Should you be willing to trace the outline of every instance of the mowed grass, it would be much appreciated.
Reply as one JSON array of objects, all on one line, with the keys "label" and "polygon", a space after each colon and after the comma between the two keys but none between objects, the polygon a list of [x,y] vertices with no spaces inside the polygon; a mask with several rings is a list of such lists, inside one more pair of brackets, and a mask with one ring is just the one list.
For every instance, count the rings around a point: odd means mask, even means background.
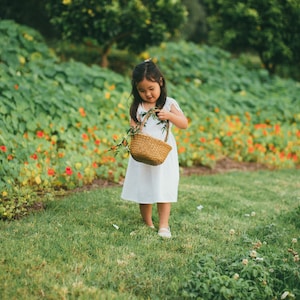
[{"label": "mowed grass", "polygon": [[[210,254],[216,257],[224,258],[239,255],[246,257],[251,248],[251,243],[259,241],[269,243],[273,253],[285,253],[289,256],[288,249],[293,238],[298,240],[293,249],[300,252],[299,212],[300,198],[300,170],[282,170],[278,171],[237,172],[214,175],[182,177],[179,189],[179,202],[173,205],[170,223],[173,236],[171,240],[163,240],[157,236],[157,231],[145,227],[140,218],[138,205],[120,199],[121,187],[112,187],[78,193],[46,203],[46,209],[17,221],[0,223],[0,296],[2,300],[13,299],[182,299],[180,290],[194,271],[199,258]],[[158,216],[154,207],[154,220],[157,226]]]}]

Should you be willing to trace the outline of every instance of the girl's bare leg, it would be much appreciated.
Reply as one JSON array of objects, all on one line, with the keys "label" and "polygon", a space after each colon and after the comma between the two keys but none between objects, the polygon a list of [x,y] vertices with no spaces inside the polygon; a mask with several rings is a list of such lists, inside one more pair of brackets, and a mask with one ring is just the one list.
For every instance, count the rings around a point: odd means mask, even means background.
[{"label": "girl's bare leg", "polygon": [[168,228],[169,226],[169,220],[171,209],[171,203],[157,203],[157,206],[159,218],[159,228]]},{"label": "girl's bare leg", "polygon": [[147,226],[153,226],[152,215],[152,204],[140,204],[140,212],[143,219]]}]

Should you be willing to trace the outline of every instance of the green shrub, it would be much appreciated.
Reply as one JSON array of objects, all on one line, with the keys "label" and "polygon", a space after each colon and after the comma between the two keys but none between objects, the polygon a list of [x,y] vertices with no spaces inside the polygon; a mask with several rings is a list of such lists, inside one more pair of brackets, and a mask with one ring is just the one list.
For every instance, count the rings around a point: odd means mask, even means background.
[{"label": "green shrub", "polygon": [[[128,155],[125,151],[116,156],[111,147],[121,141],[129,126],[128,110],[130,103],[130,79],[114,72],[94,65],[90,66],[75,61],[61,62],[51,49],[46,46],[41,35],[30,28],[5,20],[0,22],[0,79],[0,165],[1,201],[15,198],[13,190],[15,186],[20,187],[19,191],[29,187],[33,191],[41,194],[63,189],[70,189],[90,183],[99,177],[118,182],[124,177]],[[185,131],[174,130],[178,143],[179,158],[181,166],[204,165],[213,168],[217,160],[230,157],[238,161],[249,161],[258,162],[276,168],[292,168],[299,164],[300,154],[300,114],[294,109],[299,103],[299,85],[294,82],[269,77],[263,70],[249,71],[230,58],[228,53],[216,48],[200,47],[191,43],[179,42],[163,44],[159,47],[149,49],[149,53],[141,53],[141,59],[152,56],[154,61],[158,61],[167,78],[170,96],[178,100],[190,120],[189,129]]]}]

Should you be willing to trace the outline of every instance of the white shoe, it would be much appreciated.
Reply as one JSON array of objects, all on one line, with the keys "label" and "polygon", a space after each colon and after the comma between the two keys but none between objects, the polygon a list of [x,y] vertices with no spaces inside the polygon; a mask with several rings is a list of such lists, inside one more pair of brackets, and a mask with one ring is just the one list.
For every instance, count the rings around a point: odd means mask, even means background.
[{"label": "white shoe", "polygon": [[160,228],[158,232],[158,235],[163,238],[171,238],[171,234],[169,226],[168,228]]}]

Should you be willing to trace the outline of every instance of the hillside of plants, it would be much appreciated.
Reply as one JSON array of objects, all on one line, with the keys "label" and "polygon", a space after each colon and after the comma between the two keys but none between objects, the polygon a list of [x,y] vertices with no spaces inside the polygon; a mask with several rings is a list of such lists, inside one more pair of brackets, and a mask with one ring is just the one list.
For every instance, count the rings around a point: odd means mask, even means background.
[{"label": "hillside of plants", "polygon": [[[124,177],[128,155],[126,149],[117,153],[112,149],[125,137],[129,124],[128,110],[130,103],[130,78],[96,65],[91,66],[75,61],[62,62],[52,49],[48,47],[42,36],[31,28],[19,25],[11,21],[5,20],[0,22],[0,203],[0,219],[11,219],[27,213],[29,207],[42,197],[50,196],[59,191],[89,184],[98,178],[119,182]],[[213,168],[218,160],[228,157],[237,161],[258,162],[272,168],[296,168],[300,162],[300,82],[272,77],[264,70],[248,70],[228,53],[216,48],[181,41],[168,43],[149,49],[137,58],[137,62],[150,57],[158,63],[167,80],[168,94],[179,102],[189,120],[189,128],[184,131],[173,129],[177,139],[179,156],[181,166],[203,165]]]}]

